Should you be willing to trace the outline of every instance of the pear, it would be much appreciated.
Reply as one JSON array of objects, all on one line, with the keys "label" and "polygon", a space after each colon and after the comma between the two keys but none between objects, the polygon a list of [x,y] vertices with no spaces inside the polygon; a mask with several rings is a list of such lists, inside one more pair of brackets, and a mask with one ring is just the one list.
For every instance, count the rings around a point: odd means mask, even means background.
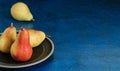
[{"label": "pear", "polygon": [[1,36],[0,37],[0,51],[4,53],[9,53],[10,52],[10,48],[13,42],[15,41],[16,37],[16,29],[11,22],[11,26],[5,29]]},{"label": "pear", "polygon": [[10,52],[11,55],[14,60],[22,62],[27,61],[31,58],[33,52],[32,48],[30,44],[30,39],[28,30],[24,28],[22,28],[19,32],[17,37],[13,44],[12,44]]},{"label": "pear", "polygon": [[30,11],[30,10],[26,4],[22,2],[18,2],[14,4],[11,8],[11,14],[13,18],[19,21],[29,21],[34,20],[31,12]]},{"label": "pear", "polygon": [[44,41],[45,37],[46,37],[44,32],[42,31],[35,30],[31,29],[28,29],[28,31],[30,35],[30,43],[32,47],[35,47],[39,45]]}]

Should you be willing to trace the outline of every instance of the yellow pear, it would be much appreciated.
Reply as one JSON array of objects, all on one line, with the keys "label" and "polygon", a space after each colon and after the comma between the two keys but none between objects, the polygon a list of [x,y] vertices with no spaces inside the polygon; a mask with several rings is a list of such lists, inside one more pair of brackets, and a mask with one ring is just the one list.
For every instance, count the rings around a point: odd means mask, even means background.
[{"label": "yellow pear", "polygon": [[10,52],[10,48],[13,42],[15,41],[16,37],[16,29],[12,24],[10,27],[6,28],[0,37],[0,51],[4,53],[9,53]]},{"label": "yellow pear", "polygon": [[18,2],[14,4],[11,8],[11,14],[13,18],[19,21],[29,21],[33,20],[33,17],[31,12],[30,11],[30,10],[26,4],[22,2]]},{"label": "yellow pear", "polygon": [[32,47],[35,47],[39,45],[44,41],[45,37],[46,37],[44,32],[42,31],[35,30],[31,29],[28,29],[28,31],[30,35],[30,43]]}]

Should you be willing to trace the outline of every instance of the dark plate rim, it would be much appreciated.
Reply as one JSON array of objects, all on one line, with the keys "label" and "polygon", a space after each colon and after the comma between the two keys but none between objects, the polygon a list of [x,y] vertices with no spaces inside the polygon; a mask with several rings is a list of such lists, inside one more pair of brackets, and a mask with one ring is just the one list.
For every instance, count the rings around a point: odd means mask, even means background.
[{"label": "dark plate rim", "polygon": [[54,45],[52,40],[48,37],[45,38],[50,42],[52,47],[50,48],[52,48],[49,54],[44,58],[40,60],[33,63],[28,64],[24,65],[15,66],[11,66],[1,65],[0,63],[0,67],[3,68],[20,68],[29,67],[40,63],[46,60],[53,54],[54,50]]}]

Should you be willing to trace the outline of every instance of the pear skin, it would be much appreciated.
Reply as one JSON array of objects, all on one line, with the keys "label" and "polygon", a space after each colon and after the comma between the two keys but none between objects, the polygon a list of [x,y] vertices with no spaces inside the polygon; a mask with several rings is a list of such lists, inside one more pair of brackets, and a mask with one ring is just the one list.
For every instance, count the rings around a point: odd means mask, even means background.
[{"label": "pear skin", "polygon": [[31,29],[28,29],[28,31],[30,35],[30,43],[32,47],[35,47],[41,44],[44,40],[46,36],[44,32],[43,31],[39,31]]},{"label": "pear skin", "polygon": [[30,10],[26,4],[22,2],[18,2],[14,4],[11,8],[11,14],[13,18],[19,21],[29,21],[34,20],[33,17],[32,12],[31,14]]},{"label": "pear skin", "polygon": [[22,28],[19,32],[17,37],[14,43],[12,44],[10,52],[12,57],[14,60],[22,62],[27,61],[31,58],[33,52],[32,48],[30,44],[29,32],[24,28]]},{"label": "pear skin", "polygon": [[10,27],[6,28],[0,37],[0,51],[4,53],[9,53],[10,52],[10,48],[13,42],[15,41],[16,37],[16,29],[12,24]]}]

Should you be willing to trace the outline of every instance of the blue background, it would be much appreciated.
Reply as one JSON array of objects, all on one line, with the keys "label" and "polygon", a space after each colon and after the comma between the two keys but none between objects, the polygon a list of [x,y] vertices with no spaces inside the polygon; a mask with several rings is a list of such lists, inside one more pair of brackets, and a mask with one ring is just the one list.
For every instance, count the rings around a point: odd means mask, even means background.
[{"label": "blue background", "polygon": [[[9,26],[11,22],[13,22],[15,27],[19,30],[20,27],[22,26],[27,28],[31,28],[44,31],[47,35],[50,35],[52,40],[53,40],[55,47],[55,49],[53,55],[47,60],[46,61],[31,67],[19,69],[8,69],[0,68],[0,70],[23,71],[34,71],[32,70],[39,71],[119,71],[120,69],[120,1],[118,0],[0,0],[0,32],[3,32],[4,29]],[[35,21],[33,22],[19,22],[13,19],[10,14],[10,9],[12,5],[19,1],[21,1],[26,3],[29,7],[34,17]]]}]

